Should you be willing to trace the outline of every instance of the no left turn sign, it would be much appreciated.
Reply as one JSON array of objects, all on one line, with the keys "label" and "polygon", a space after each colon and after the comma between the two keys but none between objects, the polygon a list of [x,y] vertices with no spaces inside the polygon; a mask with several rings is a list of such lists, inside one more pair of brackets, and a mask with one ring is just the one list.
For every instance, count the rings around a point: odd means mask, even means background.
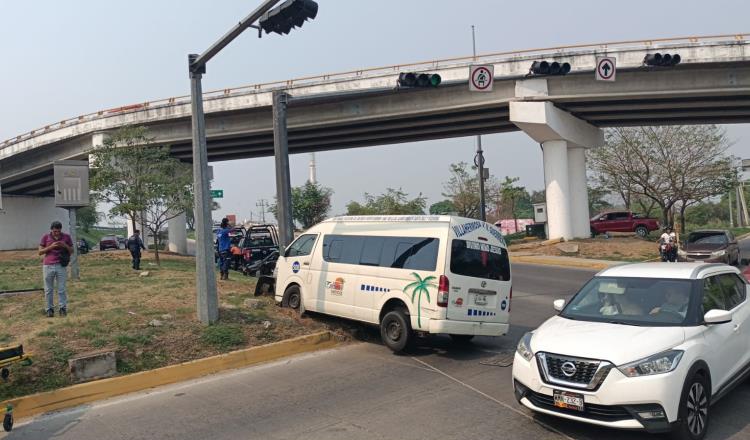
[{"label": "no left turn sign", "polygon": [[603,81],[608,81],[615,82],[616,66],[616,57],[596,57],[596,70],[595,72],[596,80]]},{"label": "no left turn sign", "polygon": [[494,65],[478,65],[474,66],[470,66],[469,89],[471,91],[487,92],[492,90],[494,74]]}]

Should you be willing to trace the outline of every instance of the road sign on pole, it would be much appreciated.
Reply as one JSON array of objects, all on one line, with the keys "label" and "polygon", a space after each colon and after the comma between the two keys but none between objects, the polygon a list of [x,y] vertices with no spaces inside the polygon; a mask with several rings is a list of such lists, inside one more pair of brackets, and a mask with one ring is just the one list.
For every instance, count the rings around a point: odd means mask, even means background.
[{"label": "road sign on pole", "polygon": [[223,198],[223,190],[210,190],[211,197],[214,198]]},{"label": "road sign on pole", "polygon": [[601,81],[608,81],[613,82],[615,81],[616,67],[616,57],[596,57],[596,63],[595,76],[596,80]]},{"label": "road sign on pole", "polygon": [[494,72],[494,65],[476,65],[470,66],[469,85],[469,90],[472,91],[487,92],[492,91]]}]

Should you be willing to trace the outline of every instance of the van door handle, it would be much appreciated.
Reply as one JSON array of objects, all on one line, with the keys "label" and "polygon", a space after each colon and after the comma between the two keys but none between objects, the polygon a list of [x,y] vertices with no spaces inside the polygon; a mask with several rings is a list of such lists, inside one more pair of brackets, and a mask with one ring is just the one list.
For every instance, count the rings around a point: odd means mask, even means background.
[{"label": "van door handle", "polygon": [[303,262],[302,264],[306,266],[309,266],[310,263],[308,262]]},{"label": "van door handle", "polygon": [[733,328],[733,331],[736,332],[740,329],[741,325],[739,324],[735,324]]}]

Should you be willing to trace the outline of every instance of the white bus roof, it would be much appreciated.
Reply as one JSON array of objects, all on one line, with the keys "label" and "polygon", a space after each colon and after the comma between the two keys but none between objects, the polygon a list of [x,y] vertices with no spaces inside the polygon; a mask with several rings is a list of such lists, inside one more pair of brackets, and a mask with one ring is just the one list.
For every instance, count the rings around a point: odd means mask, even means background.
[{"label": "white bus roof", "polygon": [[445,215],[363,215],[361,216],[340,216],[334,217],[324,220],[324,222],[442,222],[449,223],[453,217]]}]

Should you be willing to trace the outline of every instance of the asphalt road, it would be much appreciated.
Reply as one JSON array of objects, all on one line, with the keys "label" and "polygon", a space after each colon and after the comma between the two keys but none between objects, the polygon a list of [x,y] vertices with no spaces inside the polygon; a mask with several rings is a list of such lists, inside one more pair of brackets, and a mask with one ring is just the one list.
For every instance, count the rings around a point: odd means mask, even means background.
[{"label": "asphalt road", "polygon": [[[74,440],[135,439],[355,439],[623,439],[664,438],[637,432],[625,432],[594,427],[545,416],[536,416],[515,402],[512,390],[510,361],[517,341],[524,332],[537,326],[553,314],[552,299],[569,297],[594,273],[589,271],[517,264],[514,268],[514,287],[511,334],[500,338],[477,338],[468,346],[455,345],[448,337],[431,337],[423,340],[411,355],[396,356],[379,343],[376,330],[363,332],[370,340],[327,351],[295,357],[279,362],[232,372],[78,408],[19,424],[7,439],[69,439]],[[750,383],[745,383],[713,407],[709,440],[750,439]]]}]

